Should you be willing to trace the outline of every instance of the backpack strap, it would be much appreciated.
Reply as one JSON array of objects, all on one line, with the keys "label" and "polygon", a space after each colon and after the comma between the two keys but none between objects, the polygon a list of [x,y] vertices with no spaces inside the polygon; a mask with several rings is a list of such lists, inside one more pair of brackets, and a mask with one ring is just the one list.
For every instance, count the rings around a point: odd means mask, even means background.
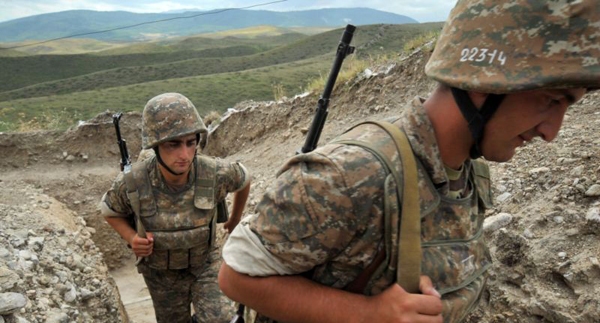
[{"label": "backpack strap", "polygon": [[[398,258],[397,283],[409,293],[418,293],[421,273],[421,241],[420,214],[417,167],[410,144],[404,132],[391,123],[383,121],[368,121],[361,124],[373,124],[386,131],[393,140],[402,161],[402,188],[402,196],[397,188],[397,197],[402,206],[400,221],[400,231],[398,240]],[[391,173],[398,187],[401,183],[398,171],[386,156],[368,142],[353,140],[341,140],[335,142],[346,144],[361,146],[375,155],[383,164],[387,173]],[[347,286],[346,290],[362,292],[368,281],[381,262],[386,258],[382,256],[383,250],[376,255],[374,260],[356,279]],[[392,246],[386,246],[387,250]]]}]

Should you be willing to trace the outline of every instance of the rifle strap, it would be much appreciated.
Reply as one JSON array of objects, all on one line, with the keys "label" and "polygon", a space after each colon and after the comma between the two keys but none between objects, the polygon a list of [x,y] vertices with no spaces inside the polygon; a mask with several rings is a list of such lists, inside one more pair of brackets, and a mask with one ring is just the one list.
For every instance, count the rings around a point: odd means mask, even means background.
[{"label": "rifle strap", "polygon": [[[416,162],[409,142],[405,134],[396,126],[388,122],[380,121],[368,121],[363,123],[373,124],[383,129],[393,140],[402,161],[402,196],[400,196],[400,190],[396,189],[398,201],[401,201],[402,208],[400,216],[400,232],[397,246],[398,250],[397,283],[409,293],[419,293],[421,267],[420,212]],[[386,258],[385,250],[391,247],[387,246],[378,252],[374,259],[353,282],[347,285],[345,289],[353,292],[362,293],[369,280],[375,271]],[[386,156],[367,142],[352,140],[341,140],[335,142],[360,146],[368,150],[376,156],[385,167],[388,173],[392,173],[397,188],[401,183],[398,171]],[[389,212],[386,207],[385,212]]]},{"label": "rifle strap", "polygon": [[[135,172],[134,167],[136,171],[140,167],[144,166],[146,164],[142,162],[132,164],[131,168],[124,171],[124,180],[126,184],[127,189],[126,193],[131,205],[132,209],[134,213],[135,224],[135,228],[138,236],[142,238],[146,238],[146,232],[142,222],[140,218],[140,203],[139,194],[136,183],[133,173]],[[139,257],[136,259],[135,266],[139,265],[143,261],[144,257]]]},{"label": "rifle strap", "polygon": [[[411,146],[405,133],[396,126],[388,122],[373,122],[384,129],[392,138],[394,142],[402,160],[403,174],[403,190],[400,232],[398,247],[398,258],[397,283],[409,293],[418,293],[419,291],[421,268],[421,225],[418,184],[418,173],[416,163]],[[397,185],[399,185],[399,178],[397,172],[393,171]]]},{"label": "rifle strap", "polygon": [[[140,219],[140,203],[139,194],[136,183],[133,173],[134,173],[133,169],[128,170],[124,171],[124,180],[126,185],[127,191],[126,193],[132,208],[134,214],[138,236],[145,238],[146,236],[145,229]],[[145,163],[133,163],[132,168],[136,167],[144,166]]]}]

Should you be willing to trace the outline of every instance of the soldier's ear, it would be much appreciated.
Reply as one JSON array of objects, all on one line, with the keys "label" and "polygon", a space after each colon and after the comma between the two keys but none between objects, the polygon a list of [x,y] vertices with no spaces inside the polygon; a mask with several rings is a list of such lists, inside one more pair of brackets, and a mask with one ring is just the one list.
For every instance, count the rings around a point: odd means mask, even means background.
[{"label": "soldier's ear", "polygon": [[199,134],[199,145],[201,149],[204,149],[206,146],[208,142],[208,133],[201,133],[203,134]]}]

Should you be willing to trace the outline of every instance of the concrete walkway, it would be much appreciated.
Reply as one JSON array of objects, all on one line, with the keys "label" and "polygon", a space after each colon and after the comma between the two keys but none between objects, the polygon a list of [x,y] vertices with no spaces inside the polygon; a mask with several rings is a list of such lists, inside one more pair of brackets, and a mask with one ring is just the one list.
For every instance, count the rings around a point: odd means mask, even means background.
[{"label": "concrete walkway", "polygon": [[110,272],[116,283],[120,292],[121,298],[129,317],[131,323],[156,323],[155,315],[151,299],[147,288],[143,279],[142,275],[138,273],[134,263],[133,258],[126,266]]}]

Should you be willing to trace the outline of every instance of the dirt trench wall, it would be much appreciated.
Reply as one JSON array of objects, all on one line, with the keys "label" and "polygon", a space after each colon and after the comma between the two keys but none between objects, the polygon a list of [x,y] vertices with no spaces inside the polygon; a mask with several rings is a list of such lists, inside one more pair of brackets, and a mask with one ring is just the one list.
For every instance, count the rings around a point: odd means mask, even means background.
[{"label": "dirt trench wall", "polygon": [[0,314],[0,321],[15,322],[62,322],[93,322],[102,323],[129,322],[122,306],[118,292],[109,274],[101,253],[90,237],[96,232],[82,218],[78,217],[62,203],[30,185],[24,184],[19,188],[9,187],[5,183],[0,182],[0,267],[0,297],[5,301],[10,298],[9,303],[3,302]]}]

